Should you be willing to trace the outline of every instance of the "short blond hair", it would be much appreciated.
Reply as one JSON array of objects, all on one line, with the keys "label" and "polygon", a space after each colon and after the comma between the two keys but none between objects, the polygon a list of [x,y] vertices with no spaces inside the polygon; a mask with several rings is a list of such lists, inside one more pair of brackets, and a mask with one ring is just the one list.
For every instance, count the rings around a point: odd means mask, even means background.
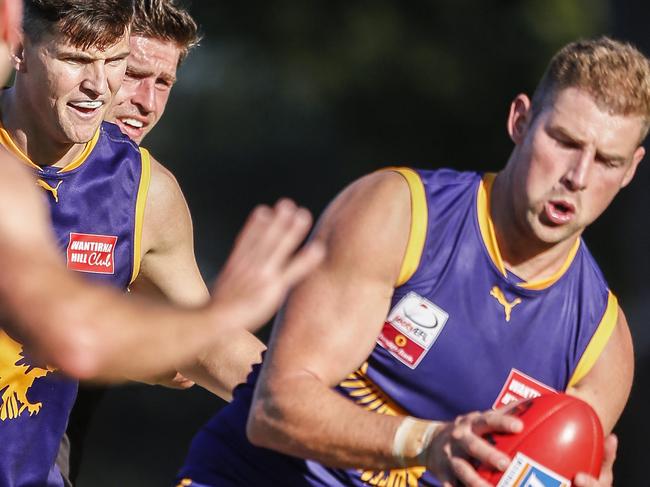
[{"label": "short blond hair", "polygon": [[643,137],[647,134],[650,123],[650,63],[647,57],[631,44],[622,42],[604,36],[596,39],[582,40],[571,43],[562,48],[552,59],[534,93],[532,100],[533,110],[538,113],[546,103],[552,103],[559,92],[570,87],[582,89],[590,93],[600,108],[616,115],[634,115],[642,117],[645,122]]}]

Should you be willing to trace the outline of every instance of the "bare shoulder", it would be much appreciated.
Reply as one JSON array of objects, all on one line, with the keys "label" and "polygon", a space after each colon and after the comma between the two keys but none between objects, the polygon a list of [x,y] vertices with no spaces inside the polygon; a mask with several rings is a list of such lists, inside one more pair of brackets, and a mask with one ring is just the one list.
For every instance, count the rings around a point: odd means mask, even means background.
[{"label": "bare shoulder", "polygon": [[192,233],[191,217],[182,191],[174,174],[154,158],[150,156],[151,164],[151,176],[144,217],[143,232],[143,249],[161,249],[169,245],[171,246],[178,238],[185,238]]},{"label": "bare shoulder", "polygon": [[[405,178],[395,171],[386,170],[372,173],[357,180],[342,191],[329,206],[322,217],[321,224],[328,228],[353,226],[363,222],[370,224],[377,224],[382,222],[386,225],[408,223],[410,219],[410,191]],[[359,227],[357,231],[364,231],[364,227]]]},{"label": "bare shoulder", "polygon": [[151,155],[151,177],[147,202],[147,206],[158,211],[155,212],[165,213],[174,209],[179,205],[185,206],[185,200],[182,191],[176,178],[173,173]]},{"label": "bare shoulder", "polygon": [[380,171],[365,176],[351,184],[338,195],[326,210],[318,223],[316,235],[324,241],[328,249],[328,262],[336,267],[348,267],[348,263],[358,270],[365,268],[374,274],[379,273],[396,277],[399,271],[408,240],[411,221],[411,200],[409,187],[403,176],[394,171]]},{"label": "bare shoulder", "polygon": [[627,319],[621,307],[619,305],[618,311],[617,324],[613,332],[615,341],[618,347],[620,347],[625,355],[632,357],[633,355],[633,348],[632,339]]},{"label": "bare shoulder", "polygon": [[605,349],[604,353],[610,353],[609,362],[617,363],[620,368],[619,374],[624,385],[631,384],[634,370],[634,356],[633,341],[627,319],[620,305],[618,311],[617,322],[609,342]]},{"label": "bare shoulder", "polygon": [[634,370],[634,355],[632,339],[628,324],[623,311],[619,306],[618,310],[617,321],[605,346],[593,367],[578,384],[566,391],[571,394],[578,396],[590,403],[598,413],[606,432],[611,431],[621,414],[629,396],[632,385]]}]

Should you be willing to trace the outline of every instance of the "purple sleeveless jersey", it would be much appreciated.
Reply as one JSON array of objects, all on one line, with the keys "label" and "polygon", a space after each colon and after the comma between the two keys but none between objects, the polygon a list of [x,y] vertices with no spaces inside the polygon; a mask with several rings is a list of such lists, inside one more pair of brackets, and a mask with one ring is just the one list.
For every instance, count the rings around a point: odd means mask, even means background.
[{"label": "purple sleeveless jersey", "polygon": [[[404,414],[435,420],[448,420],[467,412],[499,407],[515,400],[567,388],[585,375],[598,357],[616,323],[618,306],[583,241],[577,241],[562,268],[552,277],[539,282],[523,282],[505,269],[498,250],[489,213],[489,196],[493,176],[448,170],[420,171],[397,169],[408,181],[412,198],[412,225],[405,260],[388,315],[373,351],[361,368],[349,375],[336,390],[362,407],[380,414]],[[370,471],[334,469],[253,446],[246,440],[245,425],[258,372],[257,366],[246,384],[238,387],[233,402],[217,414],[195,437],[178,480],[213,486],[370,486],[438,486],[437,480],[422,467],[384,471]]]},{"label": "purple sleeveless jersey", "polygon": [[[57,242],[70,269],[81,272],[90,279],[125,290],[137,271],[139,263],[139,235],[148,185],[149,164],[148,153],[142,151],[113,124],[104,123],[78,159],[62,169],[51,167],[40,168],[27,159],[13,143],[4,129],[0,129],[0,143],[33,168],[38,184],[46,191]],[[77,392],[77,383],[44,364],[34,363],[22,346],[0,330],[0,485],[4,487],[43,486],[63,486],[61,474],[53,463]]]}]

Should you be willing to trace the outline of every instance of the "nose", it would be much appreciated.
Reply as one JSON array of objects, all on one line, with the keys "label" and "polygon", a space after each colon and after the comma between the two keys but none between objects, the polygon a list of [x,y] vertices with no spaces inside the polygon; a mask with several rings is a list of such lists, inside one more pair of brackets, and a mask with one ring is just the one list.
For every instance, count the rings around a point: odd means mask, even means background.
[{"label": "nose", "polygon": [[144,79],[139,82],[131,99],[132,103],[137,106],[142,113],[146,115],[154,111],[155,109],[155,84],[154,80]]},{"label": "nose", "polygon": [[590,151],[584,150],[580,154],[569,166],[562,179],[563,184],[572,191],[581,191],[587,188],[588,173],[590,169],[594,156]]},{"label": "nose", "polygon": [[81,85],[82,90],[85,90],[91,93],[95,96],[101,96],[108,92],[108,82],[104,64],[100,61],[96,61],[88,64],[84,74],[85,75]]}]

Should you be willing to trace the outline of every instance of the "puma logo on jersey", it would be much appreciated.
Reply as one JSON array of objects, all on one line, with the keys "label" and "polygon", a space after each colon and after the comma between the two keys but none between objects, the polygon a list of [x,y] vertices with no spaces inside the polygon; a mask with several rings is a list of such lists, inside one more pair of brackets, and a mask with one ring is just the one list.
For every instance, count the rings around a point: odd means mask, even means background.
[{"label": "puma logo on jersey", "polygon": [[52,194],[57,204],[59,200],[58,195],[58,190],[63,181],[59,181],[57,185],[55,187],[51,186],[45,181],[41,179],[40,179],[38,180],[37,181],[37,185],[46,190],[52,193]]},{"label": "puma logo on jersey", "polygon": [[510,321],[512,309],[523,301],[519,298],[515,298],[513,301],[509,302],[499,287],[494,286],[490,292],[490,295],[494,297],[498,302],[498,303],[502,305],[504,309],[506,323]]}]

